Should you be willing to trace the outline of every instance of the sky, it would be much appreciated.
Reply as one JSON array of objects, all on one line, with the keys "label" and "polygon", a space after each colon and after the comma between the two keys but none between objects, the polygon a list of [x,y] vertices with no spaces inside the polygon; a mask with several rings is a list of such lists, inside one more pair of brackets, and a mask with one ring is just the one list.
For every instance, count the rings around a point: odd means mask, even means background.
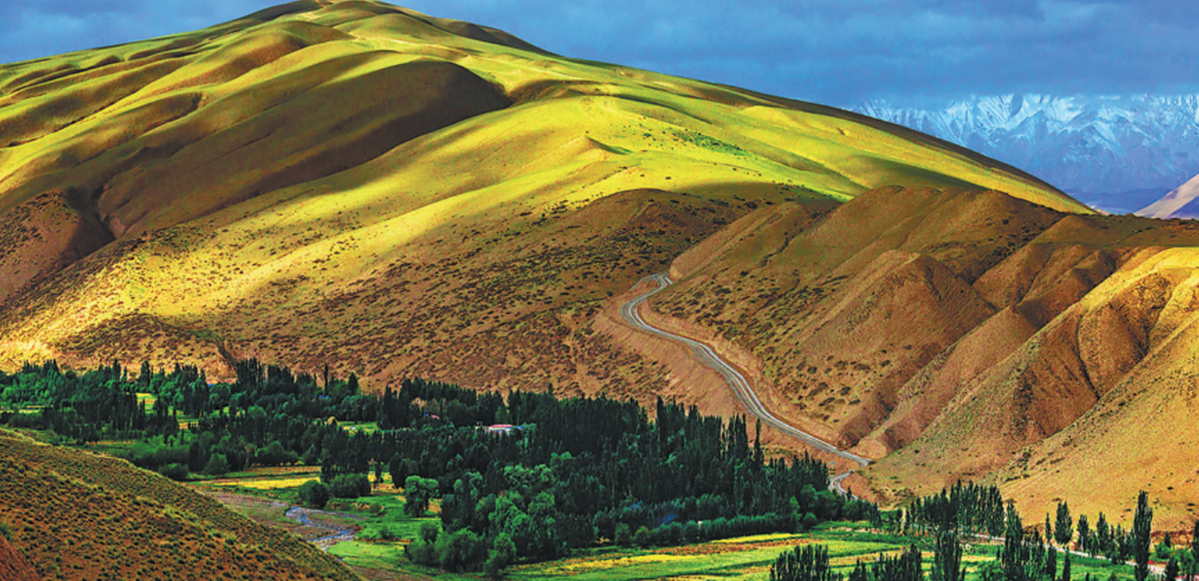
[{"label": "sky", "polygon": [[[870,99],[885,99],[900,105],[931,107],[969,96],[1013,93],[1070,94],[1199,94],[1199,43],[1193,42],[1192,24],[1199,21],[1199,3],[1180,1],[1092,2],[1008,0],[949,1],[945,0],[685,0],[410,0],[402,5],[433,15],[498,27],[552,52],[571,57],[610,62],[833,105],[851,106]],[[8,4],[0,15],[0,62],[10,62],[192,30],[233,19],[280,2],[269,0],[28,0]]]}]

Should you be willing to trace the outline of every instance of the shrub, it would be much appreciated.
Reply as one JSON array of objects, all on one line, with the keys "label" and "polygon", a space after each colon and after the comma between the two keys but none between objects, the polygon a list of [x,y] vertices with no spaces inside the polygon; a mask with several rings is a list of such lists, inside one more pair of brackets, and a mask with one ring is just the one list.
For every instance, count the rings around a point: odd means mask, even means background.
[{"label": "shrub", "polygon": [[343,474],[334,478],[329,485],[329,491],[332,496],[339,498],[353,498],[370,495],[371,489],[370,479],[364,474]]},{"label": "shrub", "polygon": [[417,539],[405,548],[405,553],[411,561],[424,565],[437,565],[436,553],[434,549],[440,533],[440,528],[436,523],[426,522],[421,525],[420,531]]},{"label": "shrub", "polygon": [[501,533],[494,541],[491,549],[483,566],[483,570],[485,574],[491,577],[498,577],[502,571],[514,561],[516,556],[516,550],[515,545],[511,538],[505,533]]},{"label": "shrub", "polygon": [[633,534],[632,542],[636,545],[642,547],[646,547],[650,545],[652,540],[648,527],[642,526]]},{"label": "shrub", "polygon": [[222,475],[228,473],[230,470],[230,466],[224,454],[212,454],[210,457],[203,470],[204,474],[215,475]]},{"label": "shrub", "polygon": [[625,523],[618,523],[615,528],[614,543],[620,546],[628,546],[632,543],[632,538],[629,525]]},{"label": "shrub", "polygon": [[437,493],[438,489],[437,480],[421,478],[414,475],[406,478],[404,485],[405,504],[404,509],[406,515],[413,517],[421,517],[426,511],[431,500]]},{"label": "shrub", "polygon": [[323,509],[329,501],[330,495],[329,489],[323,484],[318,481],[313,480],[307,482],[300,487],[298,494],[301,503],[308,507],[318,509]]},{"label": "shrub", "polygon": [[182,481],[188,479],[189,471],[185,464],[178,463],[174,463],[159,467],[158,472],[162,475],[176,481]]},{"label": "shrub", "polygon": [[[440,534],[435,543],[435,551],[439,565],[444,569],[454,571],[460,571],[474,569],[483,560],[485,548],[482,540],[472,531],[468,529],[461,529],[450,534]],[[516,548],[513,544],[513,553]]]}]

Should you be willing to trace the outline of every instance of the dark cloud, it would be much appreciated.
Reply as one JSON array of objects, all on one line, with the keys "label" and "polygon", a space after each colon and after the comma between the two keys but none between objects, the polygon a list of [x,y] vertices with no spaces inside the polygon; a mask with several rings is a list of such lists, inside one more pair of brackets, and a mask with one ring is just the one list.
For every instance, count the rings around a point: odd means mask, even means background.
[{"label": "dark cloud", "polygon": [[[913,102],[1008,92],[1073,93],[1199,93],[1199,49],[1186,28],[1199,17],[1199,4],[1180,2],[1107,2],[1039,0],[828,0],[823,2],[674,0],[413,0],[407,6],[428,13],[502,28],[548,50],[568,56],[612,62],[833,104],[851,104],[871,97]],[[11,61],[194,29],[251,13],[274,2],[143,0],[36,0],[0,16],[0,60]]]}]

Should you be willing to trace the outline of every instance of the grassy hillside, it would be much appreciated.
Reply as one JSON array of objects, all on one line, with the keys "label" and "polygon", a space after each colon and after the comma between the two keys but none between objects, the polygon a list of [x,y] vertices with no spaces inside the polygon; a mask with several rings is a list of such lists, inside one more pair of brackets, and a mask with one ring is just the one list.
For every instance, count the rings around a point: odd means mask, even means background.
[{"label": "grassy hillside", "polygon": [[670,271],[679,282],[651,300],[657,323],[721,343],[750,374],[775,409],[829,439],[879,461],[863,472],[875,492],[892,501],[935,491],[957,479],[990,479],[1019,501],[1022,513],[1034,520],[1062,499],[1085,512],[1107,511],[1122,523],[1141,488],[1160,498],[1156,526],[1181,529],[1194,520],[1193,442],[1199,432],[1186,418],[1193,414],[1196,258],[1199,226],[1189,222],[1065,214],[994,192],[884,188],[866,193],[820,217],[793,203],[762,209],[732,224],[675,260]]},{"label": "grassy hillside", "polygon": [[648,319],[714,343],[754,380],[771,409],[816,433],[881,461],[865,473],[876,492],[899,499],[961,477],[990,477],[1036,511],[1060,496],[1088,511],[1129,506],[1130,494],[1145,485],[1168,505],[1158,514],[1174,523],[1191,518],[1194,482],[1181,467],[1191,457],[1196,228],[1184,223],[1092,215],[1086,207],[1022,172],[924,135],[838,110],[732,88],[551,54],[495,29],[446,20],[374,1],[299,1],[194,33],[0,66],[0,327],[0,366],[53,357],[67,365],[199,363],[214,377],[229,377],[234,359],[253,356],[309,372],[359,373],[369,391],[406,375],[440,379],[483,389],[542,389],[648,400],[661,393],[721,414],[739,410],[716,376],[695,368],[684,348],[632,332],[616,314],[623,295],[645,275],[669,269],[679,283],[654,298]]},{"label": "grassy hillside", "polygon": [[124,461],[75,450],[44,445],[10,431],[0,429],[0,520],[9,526],[8,540],[47,579],[352,579],[356,578],[344,565],[299,538],[255,524],[206,497],[158,475],[137,469]]},{"label": "grassy hillside", "polygon": [[428,16],[382,3],[300,1],[197,32],[0,67],[0,265],[9,274],[0,284],[0,365],[48,357],[83,365],[105,361],[200,362],[214,375],[228,375],[232,358],[254,356],[315,371],[325,364],[364,375],[373,389],[399,375],[437,377],[489,388],[526,387],[647,396],[665,386],[663,367],[594,328],[605,298],[623,291],[726,224],[764,205],[791,202],[823,208],[885,184],[989,187],[1062,210],[1087,212],[1079,203],[1016,170],[919,134],[828,108],[607,64],[577,61],[544,52],[500,31]]}]

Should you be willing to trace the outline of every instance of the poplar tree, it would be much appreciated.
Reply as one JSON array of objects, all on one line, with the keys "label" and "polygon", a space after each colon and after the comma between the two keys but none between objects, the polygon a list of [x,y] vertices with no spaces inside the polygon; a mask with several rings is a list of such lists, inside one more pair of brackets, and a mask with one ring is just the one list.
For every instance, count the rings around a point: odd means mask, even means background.
[{"label": "poplar tree", "polygon": [[1073,536],[1073,524],[1067,502],[1060,502],[1057,507],[1054,538],[1060,546],[1068,546]]},{"label": "poplar tree", "polygon": [[937,535],[936,548],[931,576],[932,581],[964,581],[966,571],[961,567],[962,553],[962,548],[956,535],[946,531],[942,531]]},{"label": "poplar tree", "polygon": [[1014,505],[1009,505],[1007,512],[1004,540],[1004,544],[1000,554],[1000,563],[1005,581],[1027,581],[1027,566],[1029,558],[1029,553],[1024,541],[1024,533],[1022,523]]},{"label": "poplar tree", "polygon": [[1190,542],[1190,550],[1192,557],[1191,564],[1189,568],[1188,575],[1193,578],[1196,573],[1196,570],[1199,569],[1199,520],[1196,520],[1193,526],[1192,535]]},{"label": "poplar tree", "polygon": [[1150,544],[1151,526],[1153,514],[1149,505],[1148,496],[1145,491],[1140,491],[1131,534],[1133,545],[1133,553],[1135,562],[1134,575],[1136,581],[1145,581],[1148,576],[1148,564],[1150,552]]}]

